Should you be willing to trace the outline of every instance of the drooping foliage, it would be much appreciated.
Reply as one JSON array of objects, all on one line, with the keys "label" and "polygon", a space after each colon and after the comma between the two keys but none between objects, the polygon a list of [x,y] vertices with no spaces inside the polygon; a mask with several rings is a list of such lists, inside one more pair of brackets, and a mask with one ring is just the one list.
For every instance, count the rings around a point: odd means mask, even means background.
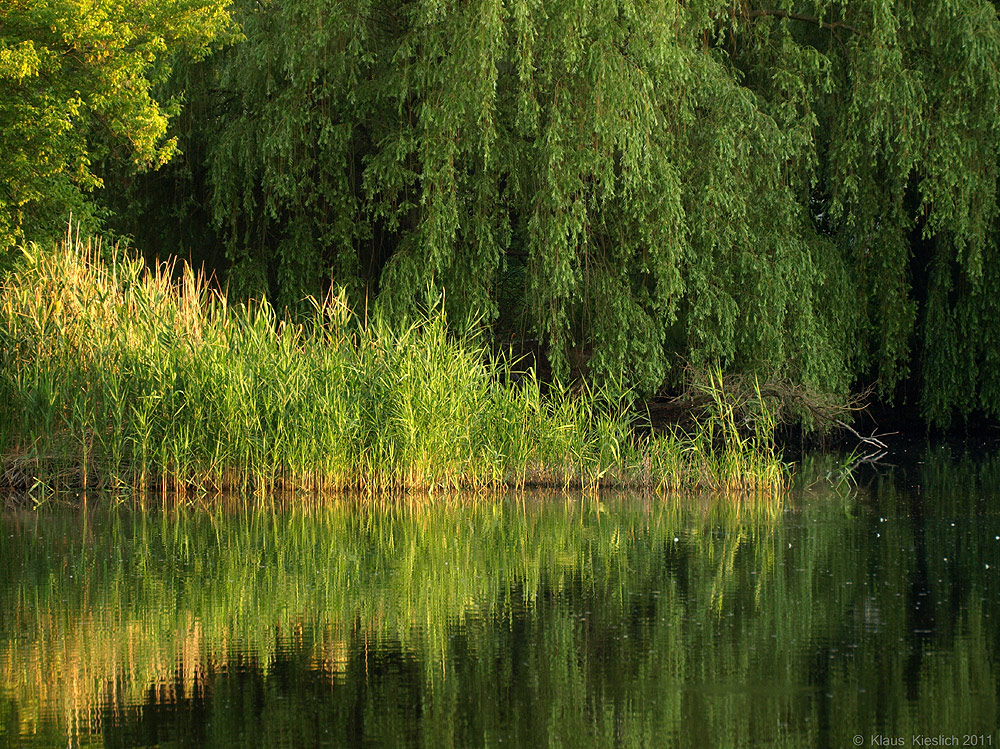
[{"label": "drooping foliage", "polygon": [[171,61],[178,55],[204,56],[215,39],[231,33],[231,20],[225,9],[228,0],[161,0],[155,3],[120,0],[6,0],[0,6],[0,254],[25,239],[39,239],[65,230],[67,211],[75,209],[77,221],[93,211],[82,195],[102,185],[102,177],[92,166],[100,158],[123,160],[140,169],[158,168],[177,152],[176,138],[166,136],[169,117],[177,111],[178,101],[156,98],[152,88],[169,74]]},{"label": "drooping foliage", "polygon": [[773,375],[813,388],[843,393],[855,382],[876,382],[887,397],[919,390],[925,414],[937,423],[977,410],[1000,416],[997,214],[1000,31],[995,4],[986,0],[469,0],[281,0],[240,0],[235,11],[247,40],[195,68],[188,80],[205,116],[192,118],[181,145],[204,159],[173,178],[210,200],[209,212],[227,248],[231,289],[269,294],[288,307],[332,280],[402,319],[419,307],[429,287],[444,288],[450,320],[480,319],[501,335],[537,336],[558,378],[578,371],[651,391],[676,378],[681,361]]}]

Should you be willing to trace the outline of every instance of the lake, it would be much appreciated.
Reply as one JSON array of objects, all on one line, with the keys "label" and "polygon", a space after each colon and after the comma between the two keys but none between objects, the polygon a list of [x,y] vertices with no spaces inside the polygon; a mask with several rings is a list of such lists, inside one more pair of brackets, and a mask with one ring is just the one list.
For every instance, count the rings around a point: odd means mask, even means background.
[{"label": "lake", "polygon": [[538,493],[496,501],[455,497],[367,503],[292,500],[242,509],[238,498],[179,508],[113,506],[107,497],[90,496],[80,508],[52,502],[38,510],[10,509],[3,513],[0,566],[0,743],[10,746],[407,746],[698,747],[779,746],[1000,745],[1000,458],[939,446],[840,482],[823,457],[805,460],[801,473],[818,479],[783,501]]}]

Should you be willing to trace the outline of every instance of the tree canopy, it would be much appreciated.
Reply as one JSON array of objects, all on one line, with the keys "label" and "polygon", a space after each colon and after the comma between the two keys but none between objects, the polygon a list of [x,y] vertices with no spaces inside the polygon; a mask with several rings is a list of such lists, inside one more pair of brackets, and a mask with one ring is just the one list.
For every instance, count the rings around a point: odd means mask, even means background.
[{"label": "tree canopy", "polygon": [[166,136],[169,118],[176,112],[178,101],[154,97],[153,87],[170,73],[170,63],[177,55],[204,56],[214,40],[233,30],[224,0],[160,0],[156,2],[124,0],[6,0],[0,7],[0,252],[27,238],[38,238],[66,226],[67,210],[89,211],[82,194],[102,185],[102,177],[92,168],[96,160],[109,156],[126,159],[144,170],[164,165],[176,151],[176,138]]},{"label": "tree canopy", "polygon": [[[997,199],[1000,132],[1000,24],[995,3],[984,0],[364,0],[238,0],[233,9],[246,40],[184,71],[183,84],[195,109],[178,134],[189,157],[143,185],[146,201],[187,237],[191,223],[211,222],[227,252],[230,288],[292,305],[332,281],[399,319],[420,308],[430,288],[443,290],[450,320],[479,320],[506,337],[518,323],[540,341],[557,377],[565,378],[581,364],[592,378],[616,380],[648,393],[676,380],[682,362],[755,372],[841,395],[857,382],[876,382],[884,395],[917,392],[927,418],[940,424],[975,411],[1000,416],[1000,276]],[[137,139],[136,153],[148,162],[163,158],[163,141]],[[204,195],[208,206],[177,212],[176,195]],[[153,223],[148,212],[123,224],[136,233]]]}]

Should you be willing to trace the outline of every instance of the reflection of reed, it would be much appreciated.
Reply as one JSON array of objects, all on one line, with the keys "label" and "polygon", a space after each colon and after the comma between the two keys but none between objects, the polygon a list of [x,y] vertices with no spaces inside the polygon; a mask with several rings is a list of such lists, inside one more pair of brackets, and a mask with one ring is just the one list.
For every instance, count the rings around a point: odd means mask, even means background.
[{"label": "reflection of reed", "polygon": [[[26,646],[15,639],[0,642],[0,662],[4,676],[1,687],[18,702],[21,736],[35,736],[43,724],[53,720],[63,727],[65,745],[76,746],[102,734],[105,711],[116,725],[124,721],[128,710],[136,705],[176,705],[198,698],[212,681],[234,664],[246,662],[248,654],[243,643],[233,641],[226,627],[207,633],[199,620],[187,615],[176,630],[167,627],[151,629],[149,620],[116,621],[111,627],[108,620],[84,614],[75,620],[42,617],[34,624],[38,636]],[[346,673],[351,647],[330,628],[314,643],[311,628],[299,621],[290,626],[291,637],[282,647],[311,654],[305,659],[312,669],[336,679]],[[277,656],[276,647],[252,651],[251,663],[265,673]]]},{"label": "reflection of reed", "polygon": [[150,629],[148,621],[113,619],[85,613],[76,619],[50,613],[39,618],[35,625],[38,636],[24,648],[16,640],[0,642],[0,658],[4,665],[4,687],[18,697],[23,721],[21,730],[30,736],[47,713],[60,716],[66,728],[68,745],[73,745],[77,737],[101,734],[103,710],[109,711],[113,719],[119,720],[124,706],[140,703],[151,695],[159,703],[173,703],[188,697],[226,660],[226,632],[216,632],[213,638],[214,653],[204,646],[202,626],[191,619],[188,627],[175,632]]},{"label": "reflection of reed", "polygon": [[[660,504],[650,499],[552,495],[503,504],[461,501],[394,503],[381,510],[340,505],[244,515],[178,513],[170,519],[120,514],[63,515],[61,529],[51,531],[41,516],[21,515],[14,526],[26,556],[44,566],[60,565],[38,606],[26,604],[40,592],[27,580],[18,581],[14,618],[31,638],[3,638],[4,685],[36,724],[42,711],[59,707],[61,723],[78,736],[100,730],[100,709],[116,712],[149,698],[164,704],[187,699],[241,653],[250,653],[265,671],[276,656],[277,639],[314,651],[310,662],[333,678],[345,672],[349,658],[348,634],[357,626],[374,638],[420,643],[440,674],[447,656],[446,629],[504,606],[515,588],[530,606],[541,584],[563,586],[579,575],[595,586],[594,568],[610,568],[612,559],[642,543],[672,544],[678,533],[712,556],[719,542],[696,528],[717,524],[754,526],[754,537],[771,532],[781,502],[737,503],[703,497]],[[738,531],[723,542],[742,544],[745,537]]]},{"label": "reflection of reed", "polygon": [[[903,679],[894,641],[905,628],[905,601],[881,599],[878,630],[863,627],[865,607],[880,589],[860,584],[871,561],[850,556],[855,525],[845,522],[841,499],[796,508],[825,518],[790,537],[780,500],[740,504],[707,496],[676,498],[547,495],[502,503],[453,501],[358,508],[346,503],[244,514],[179,512],[167,515],[115,513],[23,516],[5,527],[5,555],[23,575],[0,584],[0,606],[12,615],[0,622],[1,688],[17,702],[24,736],[60,730],[59,744],[100,735],[102,715],[121,722],[141,704],[178,704],[205,695],[234,665],[267,679],[276,663],[295,663],[338,685],[346,679],[374,679],[371,654],[390,645],[406,655],[437,700],[462,691],[453,681],[497,683],[499,676],[488,671],[513,656],[486,641],[486,633],[510,627],[517,616],[529,631],[520,647],[517,669],[529,669],[541,693],[524,698],[559,701],[568,727],[609,683],[635,705],[655,698],[663,722],[656,731],[677,731],[682,710],[703,706],[715,745],[724,726],[755,730],[798,714],[817,717],[799,685],[814,644],[863,635],[869,638],[828,679]],[[963,682],[980,689],[997,677],[979,619],[998,612],[971,608],[957,626],[981,636],[959,638],[949,646],[965,666],[955,669],[944,658],[926,657],[920,678],[931,684]],[[886,524],[878,564],[882,581],[904,590],[909,566],[907,526]],[[775,679],[769,691],[718,700],[714,695],[735,680],[747,684],[764,658]],[[638,731],[639,714],[606,714],[596,722],[612,733]],[[486,650],[469,664],[458,657],[451,635],[457,631]],[[939,687],[918,690],[925,711],[942,698]],[[970,578],[963,594],[983,597],[983,588]],[[984,697],[976,703],[986,716],[997,714]],[[584,619],[575,606],[587,601]],[[855,705],[859,723],[866,706]]]},{"label": "reflection of reed", "polygon": [[332,642],[324,642],[317,660],[317,664],[322,672],[328,675],[333,679],[344,674],[347,670],[349,659],[349,649],[346,643],[342,641],[334,641]]}]

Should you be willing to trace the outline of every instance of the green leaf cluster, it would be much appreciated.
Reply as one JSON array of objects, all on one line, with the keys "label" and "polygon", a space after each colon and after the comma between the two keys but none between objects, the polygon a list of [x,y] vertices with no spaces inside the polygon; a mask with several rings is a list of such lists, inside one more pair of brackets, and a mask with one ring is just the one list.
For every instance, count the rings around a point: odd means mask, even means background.
[{"label": "green leaf cluster", "polygon": [[156,98],[153,87],[168,76],[172,62],[178,55],[205,56],[216,38],[235,33],[224,0],[171,0],[135,2],[124,0],[8,0],[0,6],[0,253],[25,239],[36,239],[65,229],[67,210],[75,209],[78,220],[94,213],[82,195],[102,185],[102,177],[93,167],[98,160],[111,155],[141,169],[154,169],[166,163],[177,151],[177,140],[167,134],[169,118],[178,111],[178,100]]}]

